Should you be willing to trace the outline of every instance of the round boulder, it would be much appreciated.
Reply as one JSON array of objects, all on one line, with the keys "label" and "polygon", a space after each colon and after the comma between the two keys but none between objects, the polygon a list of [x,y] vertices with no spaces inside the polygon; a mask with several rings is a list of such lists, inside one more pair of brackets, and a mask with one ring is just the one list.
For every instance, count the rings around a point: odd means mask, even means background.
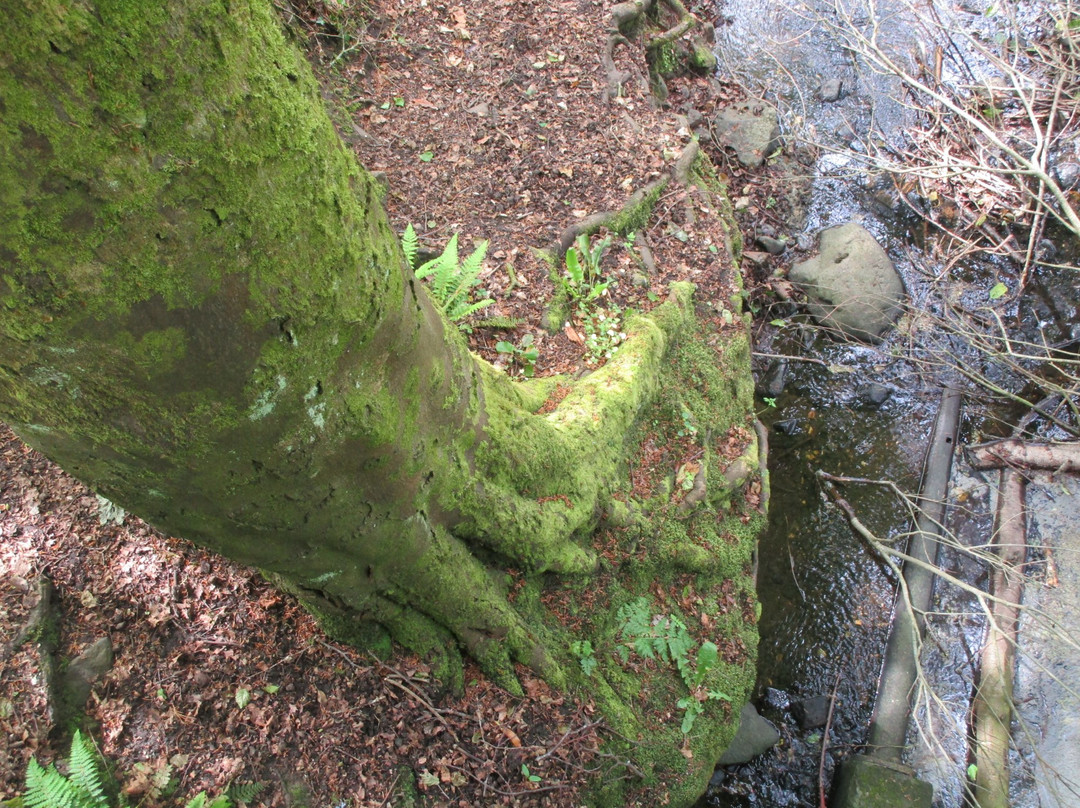
[{"label": "round boulder", "polygon": [[790,281],[806,294],[811,315],[822,325],[835,328],[847,337],[868,342],[878,342],[899,316],[905,291],[903,280],[882,248],[866,229],[854,222],[826,230],[821,233],[819,254],[810,260],[795,264],[789,274]]}]

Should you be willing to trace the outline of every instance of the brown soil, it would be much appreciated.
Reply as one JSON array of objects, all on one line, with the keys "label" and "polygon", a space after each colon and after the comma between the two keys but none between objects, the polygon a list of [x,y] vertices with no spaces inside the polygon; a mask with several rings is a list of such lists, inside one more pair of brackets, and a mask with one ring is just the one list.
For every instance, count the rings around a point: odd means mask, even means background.
[{"label": "brown soil", "polygon": [[[431,805],[577,806],[581,785],[599,772],[618,778],[627,772],[598,750],[606,729],[590,705],[574,702],[520,670],[527,698],[515,699],[470,670],[464,697],[444,697],[419,660],[401,654],[386,665],[328,641],[308,615],[252,572],[156,531],[133,517],[102,525],[95,496],[6,431],[0,436],[0,628],[5,639],[15,636],[33,606],[34,579],[47,572],[56,583],[62,616],[62,654],[69,659],[99,636],[113,639],[117,664],[92,693],[87,711],[95,737],[133,805],[182,805],[201,789],[218,795],[232,783],[265,783],[253,805],[401,806],[398,784],[414,774]],[[702,76],[671,81],[668,103],[658,109],[648,94],[646,65],[640,47],[617,46],[616,66],[628,74],[622,97],[605,101],[608,2],[493,0],[452,6],[418,0],[371,0],[365,3],[310,0],[287,11],[290,27],[308,46],[336,122],[365,165],[389,178],[387,208],[398,231],[413,222],[424,245],[438,251],[454,231],[461,234],[463,252],[479,239],[491,240],[482,283],[497,302],[482,313],[519,318],[515,333],[476,328],[470,338],[477,354],[496,361],[495,341],[532,333],[539,349],[538,374],[586,370],[580,321],[550,334],[540,326],[554,287],[534,249],[552,247],[565,228],[594,213],[620,209],[634,191],[671,169],[690,137],[681,115],[694,108],[708,117],[717,100],[736,92]],[[609,249],[603,271],[618,282],[610,296],[622,306],[649,307],[678,278],[699,284],[699,298],[729,305],[736,288],[719,218],[691,190],[671,187],[642,234],[657,263],[645,286],[629,282],[637,266],[626,248]],[[66,750],[48,738],[45,696],[35,644],[0,649],[0,797],[20,793],[27,760],[49,761]]]}]

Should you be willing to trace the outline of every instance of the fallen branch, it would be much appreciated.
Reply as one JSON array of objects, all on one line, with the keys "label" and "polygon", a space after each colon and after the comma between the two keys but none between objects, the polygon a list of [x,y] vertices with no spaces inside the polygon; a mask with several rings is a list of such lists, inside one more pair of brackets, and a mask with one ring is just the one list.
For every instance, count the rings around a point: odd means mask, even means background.
[{"label": "fallen branch", "polygon": [[1080,472],[1080,443],[1038,443],[1012,438],[1004,440],[968,447],[967,452],[969,462],[973,468],[983,470],[1005,468],[1020,468],[1075,473]]},{"label": "fallen branch", "polygon": [[1000,561],[992,567],[990,590],[995,599],[991,604],[987,639],[980,654],[979,680],[973,701],[975,784],[975,800],[978,808],[1009,808],[1009,771],[1010,724],[1013,708],[1013,682],[1020,602],[1023,590],[1023,566],[1026,555],[1026,525],[1024,498],[1026,481],[1022,474],[1010,468],[1001,471],[993,544]]},{"label": "fallen branch", "polygon": [[830,696],[828,712],[822,738],[822,745],[819,763],[819,808],[827,808],[824,776],[825,762],[830,730],[833,718],[836,697],[841,671],[838,670],[834,681],[834,685]]}]

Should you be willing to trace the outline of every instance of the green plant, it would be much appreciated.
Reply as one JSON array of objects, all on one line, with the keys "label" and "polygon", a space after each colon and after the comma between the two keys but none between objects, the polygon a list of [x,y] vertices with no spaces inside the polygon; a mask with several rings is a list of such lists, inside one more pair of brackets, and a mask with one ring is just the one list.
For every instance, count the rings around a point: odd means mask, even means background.
[{"label": "green plant", "polygon": [[68,758],[66,762],[67,775],[62,774],[54,764],[44,769],[34,757],[29,762],[26,773],[26,791],[21,800],[21,808],[110,808],[110,800],[106,792],[106,776],[101,762],[96,752],[80,731],[76,730],[73,737]]},{"label": "green plant", "polygon": [[480,285],[479,274],[488,245],[488,241],[479,241],[471,256],[459,262],[457,234],[453,235],[440,256],[419,264],[419,244],[417,235],[410,223],[402,236],[402,247],[406,258],[418,279],[430,278],[429,284],[432,295],[449,319],[455,322],[462,331],[471,331],[471,327],[465,322],[465,318],[495,301],[487,299],[470,302],[471,290]]},{"label": "green plant", "polygon": [[622,309],[614,304],[607,308],[600,308],[582,313],[582,320],[585,333],[586,364],[596,364],[611,358],[619,346],[626,338],[626,333],[620,330],[622,314]]},{"label": "green plant", "polygon": [[512,362],[520,367],[520,371],[523,376],[531,378],[535,372],[535,364],[539,356],[539,351],[534,346],[534,336],[530,333],[526,333],[520,340],[517,345],[511,342],[503,340],[496,343],[496,350],[501,354],[507,355]]},{"label": "green plant", "polygon": [[[34,757],[29,762],[26,773],[26,790],[23,795],[0,803],[3,808],[128,808],[129,804],[122,796],[113,797],[117,789],[100,756],[81,731],[75,730],[67,760],[62,764],[67,773],[62,773],[55,764],[43,768]],[[199,793],[186,804],[185,808],[230,808],[252,802],[264,787],[263,783],[233,784],[223,794],[211,799],[205,791]],[[151,779],[169,781],[174,760],[181,756],[175,757],[156,772],[150,773]],[[159,796],[164,792],[166,784],[159,781],[155,795]]]},{"label": "green plant", "polygon": [[602,296],[610,285],[610,281],[604,281],[600,269],[600,263],[603,255],[610,243],[610,239],[605,238],[593,245],[588,234],[581,234],[567,252],[565,258],[566,271],[560,282],[563,290],[580,311],[584,313],[593,302]]},{"label": "green plant", "polygon": [[684,734],[689,734],[696,719],[704,711],[704,703],[711,700],[731,701],[730,697],[719,691],[705,688],[705,681],[719,661],[718,647],[709,640],[699,646],[692,664],[690,654],[696,644],[684,624],[677,616],[652,613],[649,600],[643,596],[619,608],[617,615],[623,624],[620,633],[621,644],[617,647],[620,657],[624,663],[629,661],[631,650],[646,659],[656,659],[675,666],[690,693],[676,703],[684,712],[681,728]]},{"label": "green plant", "polygon": [[693,414],[689,408],[681,399],[678,403],[681,422],[681,427],[677,432],[677,437],[693,437],[697,435],[698,430],[694,422]]},{"label": "green plant", "polygon": [[578,659],[582,669],[586,676],[591,676],[597,665],[593,647],[589,640],[579,640],[570,643],[570,652]]}]

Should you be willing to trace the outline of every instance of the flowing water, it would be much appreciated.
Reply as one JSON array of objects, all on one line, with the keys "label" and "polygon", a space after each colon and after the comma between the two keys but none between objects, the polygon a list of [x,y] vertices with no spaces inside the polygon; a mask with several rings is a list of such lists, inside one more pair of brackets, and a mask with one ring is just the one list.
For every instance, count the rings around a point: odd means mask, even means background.
[{"label": "flowing water", "polygon": [[[919,363],[910,334],[895,333],[883,345],[871,347],[836,342],[792,316],[782,328],[765,328],[757,346],[760,353],[788,356],[782,393],[762,401],[760,418],[770,430],[771,526],[761,540],[758,585],[761,609],[757,707],[781,729],[781,744],[749,764],[718,771],[703,806],[818,806],[821,773],[826,787],[838,761],[864,744],[892,610],[896,578],[854,533],[843,515],[824,498],[814,472],[893,481],[908,492],[917,493],[924,450],[943,384],[957,381],[937,365]],[[915,218],[878,207],[853,155],[845,156],[836,131],[851,128],[862,136],[871,124],[887,133],[908,125],[896,82],[862,69],[834,29],[832,6],[792,6],[761,0],[727,0],[717,30],[722,75],[734,76],[780,107],[792,133],[834,147],[818,153],[802,233],[810,237],[832,225],[859,220],[893,257],[915,303],[932,309],[937,292],[927,278],[937,270],[919,250],[925,234]],[[937,747],[916,743],[910,762],[935,786],[935,807],[954,808],[962,804],[966,717],[973,662],[983,631],[970,598],[938,586],[938,605],[943,614],[931,620],[932,642],[923,663],[943,706],[918,717],[942,739]],[[1080,319],[1075,273],[1036,272],[1030,296],[1008,312],[1034,334],[1065,341]],[[911,528],[911,513],[894,494],[880,486],[848,486],[844,493],[864,523],[879,537],[896,538]],[[953,508],[949,526],[962,541],[985,535],[989,523],[979,481],[966,477],[962,464],[953,484],[965,506]],[[900,53],[917,51],[925,29],[907,7],[898,3],[878,5],[882,43]],[[836,694],[825,756],[822,727],[800,729],[792,706],[801,699]],[[962,442],[1000,431],[999,422],[1015,421],[1015,414],[969,404],[964,416]],[[971,289],[985,290],[1010,269],[988,260],[966,263],[962,277]],[[941,565],[977,583],[986,575],[958,553],[945,552]],[[844,95],[833,105],[816,100],[816,87],[830,77],[843,80]],[[947,336],[929,335],[927,352],[952,349]],[[889,396],[882,404],[868,392],[872,385]],[[1018,807],[1032,804],[1020,784]],[[770,371],[770,361],[762,360],[762,376]]]}]

